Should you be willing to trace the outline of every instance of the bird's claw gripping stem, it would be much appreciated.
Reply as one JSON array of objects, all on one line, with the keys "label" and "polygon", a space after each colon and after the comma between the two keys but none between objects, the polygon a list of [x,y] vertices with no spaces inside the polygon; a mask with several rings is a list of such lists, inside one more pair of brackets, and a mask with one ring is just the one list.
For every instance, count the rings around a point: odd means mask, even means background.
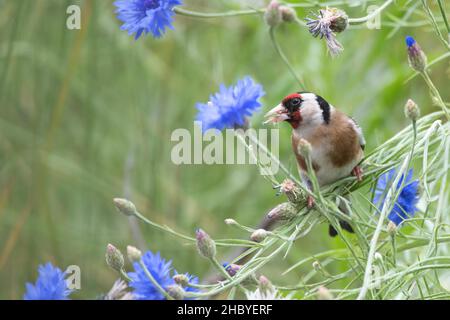
[{"label": "bird's claw gripping stem", "polygon": [[352,171],[352,175],[356,176],[358,182],[361,182],[363,179],[363,171],[360,166],[355,166]]},{"label": "bird's claw gripping stem", "polygon": [[314,205],[315,201],[313,197],[310,194],[307,198],[307,207],[308,209],[312,209]]}]

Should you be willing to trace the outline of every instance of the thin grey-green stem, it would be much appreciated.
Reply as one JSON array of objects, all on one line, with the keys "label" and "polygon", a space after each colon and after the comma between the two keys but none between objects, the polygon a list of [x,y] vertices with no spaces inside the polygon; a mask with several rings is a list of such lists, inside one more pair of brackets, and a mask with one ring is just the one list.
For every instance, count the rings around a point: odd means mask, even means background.
[{"label": "thin grey-green stem", "polygon": [[141,214],[137,211],[135,211],[134,215],[139,219],[148,224],[159,230],[168,232],[174,235],[183,239],[188,240],[192,242],[196,242],[196,240],[195,238],[184,235],[175,231],[169,227],[167,226],[162,226],[148,219]]},{"label": "thin grey-green stem", "polygon": [[[260,14],[264,14],[266,10],[265,8],[240,10],[234,10],[222,12],[217,12],[211,13],[194,11],[185,9],[179,7],[175,7],[174,12],[179,15],[195,18],[207,19],[216,18],[226,18],[233,17],[248,16]],[[363,17],[357,18],[349,18],[349,24],[359,24],[364,23],[380,14],[384,10],[394,1],[392,0],[387,0],[384,4],[370,14]],[[314,7],[320,4],[316,3],[308,4],[303,3],[297,4],[293,4],[287,3],[286,5],[293,8],[301,7],[305,8],[310,7]],[[342,1],[334,1],[336,2],[323,3],[319,6],[326,7],[333,5],[342,5],[346,3]],[[305,26],[304,22],[299,23],[303,26]]]},{"label": "thin grey-green stem", "polygon": [[[231,281],[233,281],[233,279],[228,273],[225,269],[218,261],[215,257],[214,257],[210,259],[211,262],[217,270],[225,276],[225,278]],[[239,289],[245,293],[246,291],[241,285],[240,283],[236,285]]]},{"label": "thin grey-green stem", "polygon": [[364,23],[372,19],[378,15],[384,10],[391,4],[393,3],[393,0],[387,0],[383,5],[378,8],[368,15],[364,17],[358,18],[349,18],[348,20],[349,24],[357,24]]},{"label": "thin grey-green stem", "polygon": [[302,79],[297,75],[293,67],[284,53],[276,38],[275,32],[275,28],[271,27],[270,29],[269,27],[269,32],[270,38],[275,49],[277,53],[283,61],[290,72],[294,78],[298,83],[303,90],[306,89]]},{"label": "thin grey-green stem", "polygon": [[212,264],[226,279],[231,280],[232,280],[232,278],[224,268],[217,260],[216,258],[211,258],[209,259]]},{"label": "thin grey-green stem", "polygon": [[443,18],[444,23],[446,27],[448,36],[449,36],[449,40],[447,41],[450,41],[450,26],[448,21],[447,18],[444,7],[442,3],[442,0],[437,0],[441,14]]},{"label": "thin grey-green stem", "polygon": [[141,259],[138,263],[143,269],[145,274],[150,281],[161,294],[168,300],[174,300],[167,292],[164,288],[161,287],[161,286],[152,275],[149,271],[146,266]]},{"label": "thin grey-green stem", "polygon": [[[364,300],[369,289],[372,276],[374,256],[377,249],[377,245],[379,237],[381,233],[384,222],[392,206],[392,200],[396,201],[396,197],[395,193],[398,193],[397,187],[403,174],[406,172],[411,160],[414,153],[414,148],[415,144],[412,145],[412,150],[405,159],[402,166],[388,191],[379,217],[376,229],[371,239],[363,281],[363,284],[357,298],[359,300]],[[415,131],[415,125],[414,128]]]},{"label": "thin grey-green stem", "polygon": [[[446,59],[446,58],[450,57],[450,52],[447,52],[445,53],[431,61],[427,64],[427,68],[429,68],[435,64]],[[414,78],[421,73],[419,72],[415,72],[405,80],[405,84]]]},{"label": "thin grey-green stem", "polygon": [[265,9],[253,9],[247,10],[231,11],[216,13],[210,13],[200,12],[183,9],[179,7],[175,7],[174,12],[180,15],[196,18],[205,18],[207,19],[214,18],[235,17],[252,15],[264,13]]},{"label": "thin grey-green stem", "polygon": [[435,86],[428,74],[428,73],[425,69],[425,71],[421,73],[425,81],[436,100],[437,100],[438,104],[444,112],[448,122],[450,119],[450,113],[443,100],[438,90]]},{"label": "thin grey-green stem", "polygon": [[129,282],[131,281],[131,279],[127,274],[124,269],[121,269],[120,271],[120,275],[121,275],[123,279]]},{"label": "thin grey-green stem", "polygon": [[445,47],[449,50],[450,50],[450,44],[449,39],[445,39],[442,34],[438,24],[434,16],[432,11],[428,5],[426,0],[421,0],[423,8],[429,19],[438,37]]},{"label": "thin grey-green stem", "polygon": [[258,146],[259,149],[266,153],[266,155],[270,157],[281,170],[292,180],[298,184],[300,184],[300,181],[294,176],[291,173],[281,162],[278,158],[269,151],[266,146],[259,141],[259,139],[257,139],[251,135],[249,135],[249,139]]}]

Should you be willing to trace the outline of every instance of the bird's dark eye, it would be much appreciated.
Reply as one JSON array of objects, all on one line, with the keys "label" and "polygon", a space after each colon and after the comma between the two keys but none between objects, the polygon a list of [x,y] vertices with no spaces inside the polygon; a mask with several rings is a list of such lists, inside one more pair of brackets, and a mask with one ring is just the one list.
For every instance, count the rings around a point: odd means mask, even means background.
[{"label": "bird's dark eye", "polygon": [[291,105],[294,106],[299,106],[301,101],[299,98],[295,98],[291,100]]}]

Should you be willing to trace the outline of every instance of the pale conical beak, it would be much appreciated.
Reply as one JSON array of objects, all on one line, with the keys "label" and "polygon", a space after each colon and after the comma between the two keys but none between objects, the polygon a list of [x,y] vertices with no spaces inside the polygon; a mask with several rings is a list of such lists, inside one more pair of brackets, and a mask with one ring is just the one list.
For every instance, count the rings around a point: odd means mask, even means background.
[{"label": "pale conical beak", "polygon": [[281,103],[274,108],[272,109],[267,113],[266,113],[264,117],[268,119],[264,122],[264,124],[271,123],[276,123],[284,121],[290,119],[290,116],[288,115],[288,111]]}]

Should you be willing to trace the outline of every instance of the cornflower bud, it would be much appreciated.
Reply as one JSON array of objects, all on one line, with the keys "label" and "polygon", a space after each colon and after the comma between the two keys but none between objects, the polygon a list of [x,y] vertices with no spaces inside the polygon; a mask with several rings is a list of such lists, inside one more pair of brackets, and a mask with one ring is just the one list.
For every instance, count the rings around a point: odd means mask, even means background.
[{"label": "cornflower bud", "polygon": [[392,235],[395,234],[396,230],[397,230],[397,226],[394,222],[390,221],[389,222],[387,226],[388,233]]},{"label": "cornflower bud", "polygon": [[224,220],[225,224],[228,225],[237,225],[237,224],[236,220],[229,218],[228,218]]},{"label": "cornflower bud", "polygon": [[295,206],[289,202],[285,202],[280,204],[274,208],[268,213],[267,218],[268,218],[272,220],[288,220],[296,216],[297,214],[297,210]]},{"label": "cornflower bud", "polygon": [[272,284],[269,279],[262,275],[260,275],[258,283],[260,292],[264,294],[266,294],[274,292],[275,290],[274,286]]},{"label": "cornflower bud", "polygon": [[263,229],[257,229],[252,233],[250,238],[251,238],[252,241],[259,242],[263,241],[269,234],[269,232]]},{"label": "cornflower bud", "polygon": [[107,265],[113,269],[119,272],[123,269],[124,265],[124,258],[121,252],[116,247],[111,244],[108,244],[106,250],[105,258],[106,260]]},{"label": "cornflower bud", "polygon": [[422,50],[418,43],[417,43],[413,37],[407,35],[406,40],[408,55],[408,59],[410,67],[415,70],[419,72],[425,72],[425,70],[427,63],[427,58],[425,54]]},{"label": "cornflower bud", "polygon": [[279,10],[281,11],[282,21],[285,22],[293,22],[297,19],[297,15],[296,11],[292,8],[287,6],[282,5]]},{"label": "cornflower bud", "polygon": [[224,268],[231,277],[235,276],[236,274],[242,267],[241,265],[233,264],[224,263],[222,264]]},{"label": "cornflower bud", "polygon": [[211,259],[215,257],[216,253],[216,245],[215,243],[207,233],[201,229],[197,229],[196,232],[197,248],[200,255],[206,258]]},{"label": "cornflower bud", "polygon": [[280,5],[277,0],[272,0],[267,7],[265,11],[264,18],[267,25],[271,27],[275,27],[279,25],[282,21],[282,14],[280,9]]},{"label": "cornflower bud", "polygon": [[140,261],[142,256],[142,252],[138,249],[135,247],[131,246],[127,246],[127,255],[130,262],[135,263],[133,262],[138,262]]},{"label": "cornflower bud", "polygon": [[406,117],[413,121],[416,121],[420,116],[420,110],[418,106],[412,99],[408,99],[407,103],[405,105],[404,111]]},{"label": "cornflower bud", "polygon": [[171,285],[167,286],[166,290],[167,292],[173,299],[178,300],[183,300],[185,295],[185,292],[182,287],[177,284],[173,285]]},{"label": "cornflower bud", "polygon": [[376,261],[383,262],[383,257],[379,252],[375,252],[374,256],[374,260]]},{"label": "cornflower bud", "polygon": [[128,216],[132,216],[135,215],[136,211],[137,211],[135,205],[130,201],[125,199],[119,198],[114,198],[113,201],[117,209],[123,214]]}]

